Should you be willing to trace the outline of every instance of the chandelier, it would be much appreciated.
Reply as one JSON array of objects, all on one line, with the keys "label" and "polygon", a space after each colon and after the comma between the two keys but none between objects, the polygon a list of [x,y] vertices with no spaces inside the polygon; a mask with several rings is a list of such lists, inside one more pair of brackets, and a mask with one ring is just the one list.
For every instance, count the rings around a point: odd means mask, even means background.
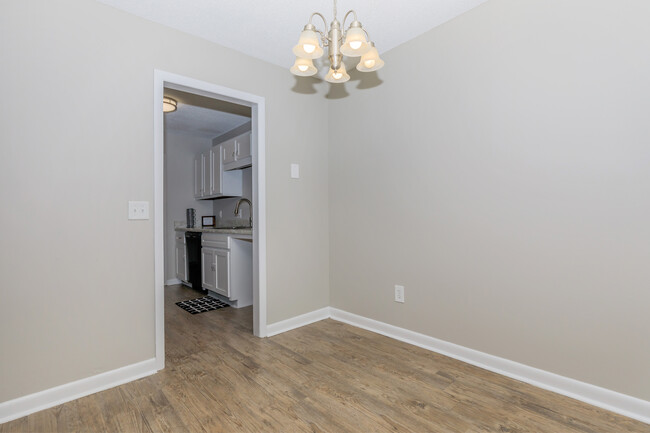
[{"label": "chandelier", "polygon": [[[384,61],[380,59],[378,52],[373,42],[369,41],[368,35],[357,18],[356,12],[352,9],[346,13],[343,20],[343,26],[337,19],[337,11],[336,0],[334,0],[333,14],[334,18],[330,25],[327,34],[317,29],[311,20],[318,15],[323,21],[327,30],[327,22],[324,16],[317,12],[313,13],[302,31],[297,45],[293,48],[293,52],[296,56],[296,61],[289,71],[298,76],[312,76],[318,72],[312,61],[321,57],[324,53],[324,47],[328,47],[328,55],[330,67],[325,80],[331,83],[344,83],[350,79],[343,62],[343,56],[352,57],[361,57],[356,69],[362,72],[369,72],[377,70],[384,66]],[[346,21],[351,14],[353,19],[348,28],[344,31]]]}]

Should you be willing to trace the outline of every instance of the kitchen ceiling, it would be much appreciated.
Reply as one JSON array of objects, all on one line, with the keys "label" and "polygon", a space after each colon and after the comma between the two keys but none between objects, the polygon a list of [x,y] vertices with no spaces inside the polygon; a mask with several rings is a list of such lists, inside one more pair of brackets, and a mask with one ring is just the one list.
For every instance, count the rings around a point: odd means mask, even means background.
[{"label": "kitchen ceiling", "polygon": [[[332,0],[153,0],[96,0],[103,3],[144,18],[208,40],[280,66],[289,68],[295,60],[291,50],[296,43],[300,32],[308,20],[311,13],[317,11],[323,13],[329,21],[332,17]],[[377,0],[338,0],[338,17],[341,21],[344,13],[351,8],[357,12],[359,20],[367,30],[381,54],[479,5],[488,0],[409,0],[399,1]],[[314,22],[321,30],[324,24],[316,17]]]},{"label": "kitchen ceiling", "polygon": [[164,115],[166,130],[209,139],[217,137],[250,121],[251,108],[173,89],[165,89],[164,95],[174,99],[178,102],[177,110]]}]

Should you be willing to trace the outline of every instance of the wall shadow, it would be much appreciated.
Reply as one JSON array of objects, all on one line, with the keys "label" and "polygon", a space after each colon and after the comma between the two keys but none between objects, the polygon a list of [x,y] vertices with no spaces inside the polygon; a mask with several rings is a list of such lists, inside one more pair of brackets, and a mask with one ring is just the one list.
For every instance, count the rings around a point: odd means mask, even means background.
[{"label": "wall shadow", "polygon": [[322,83],[322,80],[318,78],[312,77],[304,77],[294,76],[295,82],[294,86],[291,89],[291,91],[301,94],[313,94],[317,93],[316,84]]},{"label": "wall shadow", "polygon": [[347,72],[351,76],[350,81],[358,81],[357,89],[370,89],[379,86],[384,82],[379,77],[377,71],[367,72],[360,72],[355,68]]},{"label": "wall shadow", "polygon": [[350,96],[346,89],[346,84],[337,84],[329,83],[329,90],[325,97],[325,98],[330,99],[341,99]]},{"label": "wall shadow", "polygon": [[[346,85],[354,85],[356,82],[356,88],[361,90],[370,89],[380,86],[384,82],[379,77],[377,71],[369,72],[361,72],[352,67],[347,71],[350,76],[350,80],[346,83],[342,84],[333,84],[329,83],[329,89],[325,96],[328,99],[342,99],[347,97],[351,94],[345,88]],[[294,76],[295,83],[291,90],[296,93],[308,95],[318,93],[317,86],[325,81],[317,76],[309,77],[304,77]]]}]

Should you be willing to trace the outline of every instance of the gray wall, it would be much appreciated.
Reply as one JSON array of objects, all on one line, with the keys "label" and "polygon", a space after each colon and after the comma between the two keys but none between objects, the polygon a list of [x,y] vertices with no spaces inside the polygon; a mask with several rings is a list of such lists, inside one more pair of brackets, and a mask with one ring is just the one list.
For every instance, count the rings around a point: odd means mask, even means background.
[{"label": "gray wall", "polygon": [[[650,2],[642,0],[493,0],[385,54],[386,67],[377,74],[383,85],[357,91],[358,81],[345,84],[350,96],[330,103],[330,270],[332,306],[482,351],[645,399],[650,401],[650,313],[650,200]],[[406,304],[393,302],[393,284],[406,285]]]},{"label": "gray wall", "polygon": [[[221,227],[248,226],[250,214],[250,207],[244,203],[240,206],[239,216],[234,214],[235,207],[240,198],[245,198],[251,201],[253,207],[257,206],[252,196],[252,167],[241,169],[242,175],[242,192],[241,196],[218,199],[212,201],[212,213],[216,218],[216,225]],[[254,227],[257,224],[253,222]]]},{"label": "gray wall", "polygon": [[[0,106],[0,225],[0,272],[3,276],[0,310],[0,402],[8,400],[154,357],[154,328],[153,221],[127,221],[127,200],[153,200],[153,72],[156,68],[263,96],[267,105],[267,171],[268,323],[272,323],[329,305],[328,255],[327,106],[324,100],[290,92],[296,81],[287,70],[88,0],[32,1],[2,1],[0,17],[0,93],[4,101]],[[299,183],[289,179],[289,164],[297,160],[303,165],[303,176]]]},{"label": "gray wall", "polygon": [[186,208],[192,208],[196,209],[196,224],[199,228],[201,224],[201,217],[207,215],[213,215],[213,205],[211,200],[195,200],[194,195],[194,160],[197,154],[209,150],[213,140],[175,131],[170,131],[166,129],[165,134],[165,264],[165,281],[176,278],[175,263],[175,238],[174,221],[182,221],[185,228],[186,224]]}]

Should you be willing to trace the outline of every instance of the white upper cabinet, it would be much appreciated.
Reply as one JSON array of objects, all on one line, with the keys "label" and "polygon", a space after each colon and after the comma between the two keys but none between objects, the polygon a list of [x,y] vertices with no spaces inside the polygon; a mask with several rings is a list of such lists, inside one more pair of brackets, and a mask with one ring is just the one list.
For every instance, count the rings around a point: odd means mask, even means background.
[{"label": "white upper cabinet", "polygon": [[198,199],[204,196],[204,179],[205,163],[203,154],[198,154],[194,159],[194,197]]},{"label": "white upper cabinet", "polygon": [[203,192],[202,196],[208,196],[212,194],[213,187],[212,176],[212,168],[211,164],[212,160],[212,150],[202,154],[202,160],[203,168],[202,172],[203,178]]},{"label": "white upper cabinet", "polygon": [[223,192],[222,187],[222,180],[221,157],[220,153],[221,149],[217,146],[214,146],[209,152],[209,180],[210,186],[209,191],[209,195],[221,194]]},{"label": "white upper cabinet", "polygon": [[224,167],[230,166],[236,162],[237,146],[236,139],[231,139],[221,144],[223,151],[222,160]]},{"label": "white upper cabinet", "polygon": [[235,139],[237,148],[236,155],[236,159],[239,167],[245,167],[253,165],[252,164],[251,135],[252,134],[249,132],[242,135]]},{"label": "white upper cabinet", "polygon": [[242,192],[242,172],[224,172],[223,165],[223,155],[224,149],[222,144],[213,147],[208,151],[197,155],[194,161],[194,196],[198,199],[212,199],[222,197],[241,196]]},{"label": "white upper cabinet", "polygon": [[252,159],[251,132],[248,132],[223,143],[222,144],[224,152],[222,160],[223,164],[223,170],[226,171],[248,167],[252,165]]}]

